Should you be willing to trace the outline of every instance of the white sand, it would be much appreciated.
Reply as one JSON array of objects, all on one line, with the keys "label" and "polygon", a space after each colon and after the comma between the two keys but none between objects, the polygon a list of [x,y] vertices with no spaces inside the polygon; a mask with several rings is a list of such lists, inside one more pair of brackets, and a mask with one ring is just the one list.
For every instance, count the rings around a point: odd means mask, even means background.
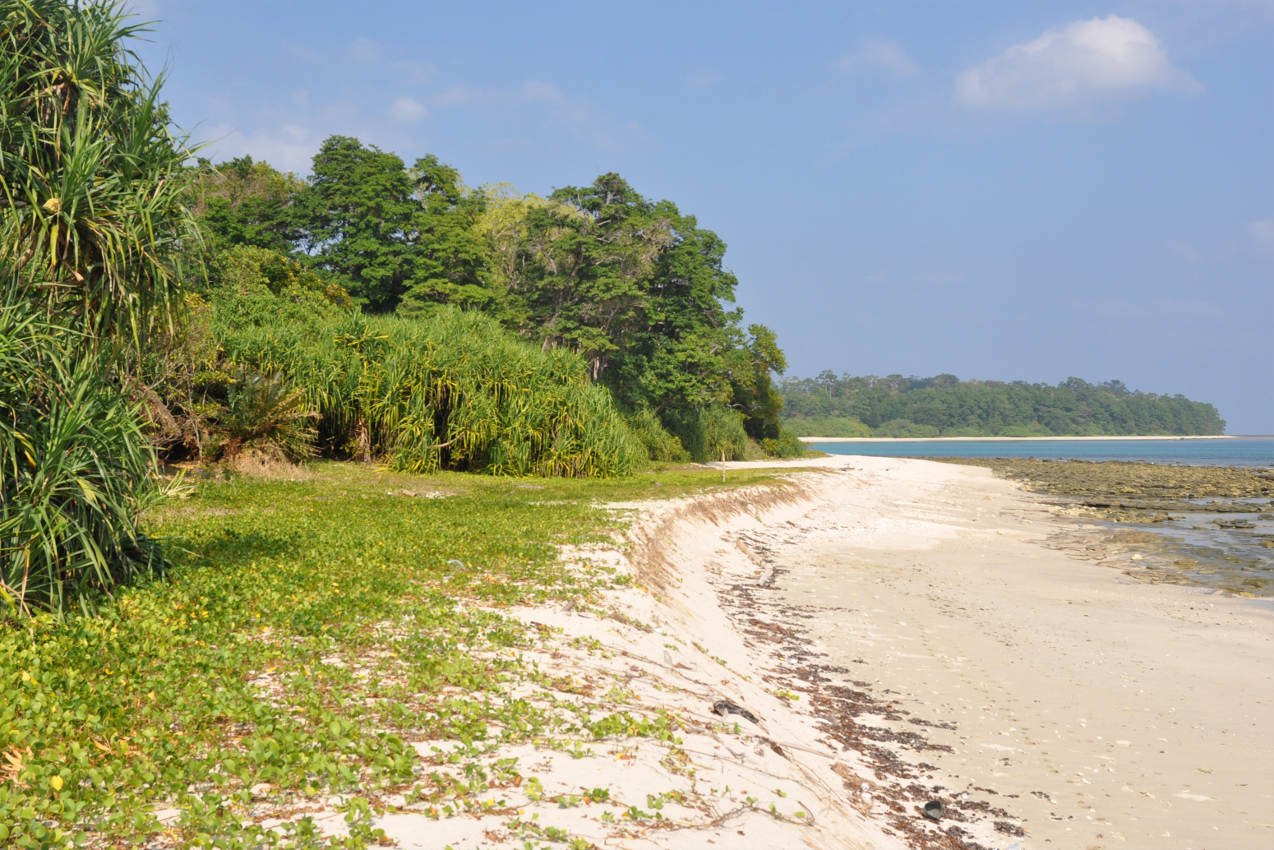
[{"label": "white sand", "polygon": [[1215,440],[1240,439],[1232,435],[1202,435],[1186,436],[1164,435],[1121,435],[1102,436],[1047,436],[1025,437],[838,437],[799,437],[803,443],[879,443],[906,442],[1026,442],[1049,441],[1132,441],[1155,440]]},{"label": "white sand", "polygon": [[955,729],[929,729],[930,741],[951,746],[953,752],[924,755],[954,787],[983,786],[1014,797],[1002,806],[1025,819],[1024,847],[1091,848],[1274,848],[1274,612],[1269,603],[1227,597],[1181,586],[1147,584],[1040,545],[1056,521],[1043,505],[983,470],[921,461],[858,457],[848,461],[856,471],[807,514],[800,527],[779,531],[769,540],[785,601],[814,613],[813,632],[833,658],[859,660],[855,670],[877,690],[895,691],[898,706],[929,720],[953,721]]},{"label": "white sand", "polygon": [[[861,848],[958,847],[938,831],[952,830],[985,848],[1274,848],[1274,616],[1268,606],[1167,585],[1151,586],[1044,546],[1041,541],[1058,523],[1040,503],[980,469],[893,458],[820,458],[787,492],[752,491],[645,505],[620,550],[574,553],[632,573],[636,585],[612,592],[592,610],[523,609],[513,613],[540,626],[542,644],[524,656],[556,684],[527,683],[515,698],[567,700],[573,687],[596,714],[625,711],[637,718],[671,717],[676,741],[617,735],[567,753],[561,736],[484,753],[484,761],[515,757],[521,774],[539,778],[542,793],[523,783],[493,792],[489,813],[477,799],[464,814],[437,816],[405,800],[376,821],[403,848],[519,847],[559,828],[583,846],[637,848]],[[460,770],[440,757],[456,743],[420,741],[421,772]],[[759,723],[712,714],[712,702],[726,697],[759,714]],[[918,805],[931,796],[945,801],[949,814],[935,825],[920,816]],[[606,802],[562,804],[561,794],[581,795],[592,788],[606,792]],[[845,674],[810,674],[831,661],[848,668]],[[630,806],[658,815],[631,819]],[[342,824],[328,817],[323,828],[339,832]]]}]

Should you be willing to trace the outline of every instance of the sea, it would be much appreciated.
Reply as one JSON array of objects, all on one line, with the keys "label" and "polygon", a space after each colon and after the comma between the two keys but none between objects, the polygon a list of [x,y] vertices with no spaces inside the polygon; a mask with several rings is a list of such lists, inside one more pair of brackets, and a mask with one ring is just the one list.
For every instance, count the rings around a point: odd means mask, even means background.
[{"label": "sea", "polygon": [[812,442],[808,444],[810,448],[830,454],[866,455],[896,457],[997,457],[1107,461],[1132,461],[1190,465],[1233,466],[1274,466],[1274,436],[1254,437],[1134,439],[970,440],[915,440]]},{"label": "sea", "polygon": [[[1158,439],[1006,440],[917,440],[833,442],[812,442],[809,447],[829,454],[866,455],[897,457],[995,457],[1105,461],[1133,461],[1183,465],[1274,467],[1274,436],[1209,439],[1173,438]],[[1112,529],[1134,530],[1155,536],[1171,548],[1165,567],[1188,583],[1240,595],[1259,597],[1274,603],[1274,549],[1265,544],[1274,538],[1274,510],[1251,514],[1208,513],[1202,499],[1199,509],[1157,524],[1122,524],[1098,523]],[[1247,527],[1231,528],[1224,524],[1237,518]]]}]

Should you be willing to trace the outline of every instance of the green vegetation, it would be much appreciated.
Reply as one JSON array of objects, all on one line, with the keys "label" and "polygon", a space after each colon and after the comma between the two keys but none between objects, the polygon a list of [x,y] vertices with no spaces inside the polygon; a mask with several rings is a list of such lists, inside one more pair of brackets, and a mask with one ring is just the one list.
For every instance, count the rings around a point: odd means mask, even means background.
[{"label": "green vegetation", "polygon": [[[742,326],[741,311],[729,308],[737,281],[723,266],[725,243],[669,201],[650,202],[615,174],[603,174],[591,186],[562,188],[546,199],[501,187],[465,188],[457,171],[430,154],[409,167],[399,158],[349,137],[332,136],[314,158],[313,175],[303,181],[246,158],[215,166],[204,161],[192,171],[191,204],[207,234],[201,247],[189,252],[191,263],[208,269],[207,284],[191,284],[224,315],[263,315],[262,290],[291,301],[285,316],[308,329],[302,345],[313,353],[330,344],[331,327],[297,314],[349,296],[344,318],[397,315],[401,337],[414,340],[400,355],[413,358],[421,346],[442,349],[456,338],[425,339],[465,315],[481,313],[493,321],[480,332],[487,351],[470,344],[471,360],[532,362],[531,350],[510,340],[517,337],[544,353],[537,370],[575,387],[581,379],[606,389],[652,460],[688,455],[696,459],[739,458],[775,450],[800,453],[796,441],[783,434],[778,415],[782,405],[771,375],[787,366],[773,332],[761,325]],[[432,432],[419,421],[413,434],[387,434],[367,450],[394,455],[412,439],[424,443],[408,466],[561,474],[612,474],[628,468],[626,435],[610,434],[604,459],[537,459],[540,449],[519,450],[517,459],[473,460],[479,449],[437,453],[428,447],[468,437],[443,433],[441,420]],[[297,382],[317,409],[331,401],[291,371],[296,364],[274,362],[283,379]],[[704,436],[727,418],[744,438],[713,442]],[[601,417],[583,431],[614,419],[597,393],[584,407]],[[534,441],[550,443],[561,435],[535,427]],[[350,408],[337,416],[356,422],[367,412]],[[329,434],[321,450],[348,449]],[[221,341],[224,329],[214,325],[209,333]],[[551,392],[529,408],[551,404]],[[224,386],[199,400],[228,394]],[[481,394],[458,398],[464,405]]]},{"label": "green vegetation", "polygon": [[0,426],[0,597],[15,611],[85,605],[129,578],[163,568],[163,554],[138,530],[137,513],[156,494],[153,448],[163,460],[236,463],[295,461],[315,456],[385,460],[392,468],[574,477],[626,476],[649,459],[726,458],[801,451],[781,430],[772,373],[785,365],[772,332],[729,308],[737,281],[723,266],[724,242],[668,201],[646,200],[613,173],[540,199],[499,188],[469,190],[456,170],[429,154],[412,164],[344,135],[324,141],[305,180],[249,160],[189,165],[192,153],[170,123],[159,80],[148,77],[128,45],[142,31],[115,2],[0,0],[0,359],[4,413]]},{"label": "green vegetation", "polygon": [[515,475],[613,476],[630,474],[645,454],[602,388],[587,381],[577,358],[567,352],[545,351],[503,333],[493,319],[447,307],[418,320],[354,314],[306,322],[275,323],[267,310],[254,315],[218,310],[216,325],[227,357],[267,375],[287,375],[314,405],[320,443],[337,455],[369,454],[384,458],[396,469],[420,472],[448,469]]},{"label": "green vegetation", "polygon": [[121,338],[139,349],[153,325],[166,322],[178,288],[167,257],[167,250],[191,231],[182,204],[185,145],[170,129],[157,82],[146,77],[127,44],[139,31],[114,4],[94,4],[83,9],[55,0],[6,0],[0,4],[0,236],[0,254],[20,277],[22,296],[54,315],[74,317],[73,327],[87,331],[86,344],[99,346]]},{"label": "green vegetation", "polygon": [[827,370],[814,379],[786,379],[781,384],[784,424],[800,436],[853,437],[907,437],[970,436],[1207,435],[1224,434],[1224,423],[1213,405],[1175,397],[1128,390],[1119,380],[1095,385],[1073,377],[1056,385],[963,380],[949,374],[920,378],[836,375]]},{"label": "green vegetation", "polygon": [[157,553],[139,532],[135,516],[154,491],[154,462],[127,397],[139,388],[133,375],[154,329],[169,324],[177,287],[166,250],[191,229],[180,202],[185,149],[168,128],[158,89],[133,62],[126,43],[136,32],[112,6],[75,7],[52,0],[0,2],[0,319],[0,604],[24,613],[34,606],[61,609],[161,565]]},{"label": "green vegetation", "polygon": [[[382,795],[400,793],[441,813],[463,811],[521,781],[527,765],[484,770],[481,757],[501,744],[534,740],[568,751],[606,737],[669,737],[670,717],[619,710],[593,715],[589,704],[570,699],[574,685],[544,675],[522,656],[541,640],[537,630],[499,612],[506,605],[570,599],[587,608],[598,590],[622,579],[601,567],[568,567],[558,561],[558,546],[607,539],[620,520],[597,502],[669,496],[721,486],[715,470],[665,471],[622,480],[541,479],[532,486],[518,479],[445,473],[427,477],[379,471],[365,465],[316,463],[292,481],[217,475],[200,480],[187,500],[169,500],[148,513],[148,527],[165,540],[174,560],[166,580],[123,590],[92,614],[33,618],[0,630],[0,843],[7,847],[139,846],[162,837],[166,847],[321,846],[306,807],[323,806],[337,792],[365,829],[343,844],[352,848],[370,843],[370,804],[383,809]],[[456,755],[420,758],[408,742],[425,739],[457,742]],[[764,472],[729,472],[729,487],[767,480]],[[269,832],[258,821],[282,809],[292,824]],[[546,699],[520,698],[529,683]]]},{"label": "green vegetation", "polygon": [[47,324],[42,313],[14,297],[0,307],[0,423],[0,623],[8,610],[28,613],[33,606],[59,610],[75,603],[85,604],[99,591],[109,591],[121,578],[152,571],[160,562],[155,548],[137,529],[136,514],[155,494],[153,456],[129,404],[120,391],[103,380],[103,357],[76,355],[84,340],[72,331]]}]

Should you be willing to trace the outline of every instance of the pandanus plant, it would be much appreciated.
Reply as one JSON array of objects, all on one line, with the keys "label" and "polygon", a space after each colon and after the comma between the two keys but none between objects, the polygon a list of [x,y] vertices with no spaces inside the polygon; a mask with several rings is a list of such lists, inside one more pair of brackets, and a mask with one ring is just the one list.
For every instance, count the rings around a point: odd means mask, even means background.
[{"label": "pandanus plant", "polygon": [[59,611],[85,606],[123,580],[155,571],[162,563],[158,548],[139,531],[137,515],[157,495],[154,458],[129,399],[102,378],[102,354],[86,355],[77,332],[52,324],[29,304],[10,299],[0,310],[0,619],[41,609]]},{"label": "pandanus plant", "polygon": [[191,153],[170,128],[166,106],[160,99],[161,79],[150,80],[127,43],[145,27],[131,22],[114,3],[98,3],[80,7],[58,0],[0,0],[0,248],[14,270],[26,280],[25,297],[40,304],[49,316],[65,317],[95,344],[125,342],[139,347],[153,323],[169,319],[179,288],[170,263],[171,247],[193,234],[181,202],[183,162]]},{"label": "pandanus plant", "polygon": [[155,488],[155,462],[126,395],[127,375],[157,323],[170,324],[180,290],[169,260],[172,248],[192,232],[180,201],[182,164],[189,152],[170,127],[158,80],[150,80],[127,44],[141,29],[113,3],[70,4],[61,0],[0,0],[0,396],[0,598],[10,610],[64,609],[158,564],[154,549],[138,531],[137,514]]}]

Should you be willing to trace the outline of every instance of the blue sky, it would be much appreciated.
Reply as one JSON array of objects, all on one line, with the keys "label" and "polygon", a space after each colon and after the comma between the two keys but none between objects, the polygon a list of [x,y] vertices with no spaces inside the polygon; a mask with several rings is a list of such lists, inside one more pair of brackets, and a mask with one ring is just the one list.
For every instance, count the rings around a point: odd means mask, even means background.
[{"label": "blue sky", "polygon": [[1274,433],[1274,0],[1165,0],[1123,3],[565,2],[517,3],[323,2],[213,0],[132,0],[137,12],[160,23],[139,52],[151,70],[166,68],[174,116],[218,160],[245,153],[303,175],[321,140],[334,133],[353,135],[411,161],[429,152],[458,167],[470,185],[502,181],[541,195],[616,170],[646,197],[671,199],[725,239],[747,319],[774,327],[795,376],[834,371],[1056,382],[1071,375],[1214,402],[1234,433]]}]

